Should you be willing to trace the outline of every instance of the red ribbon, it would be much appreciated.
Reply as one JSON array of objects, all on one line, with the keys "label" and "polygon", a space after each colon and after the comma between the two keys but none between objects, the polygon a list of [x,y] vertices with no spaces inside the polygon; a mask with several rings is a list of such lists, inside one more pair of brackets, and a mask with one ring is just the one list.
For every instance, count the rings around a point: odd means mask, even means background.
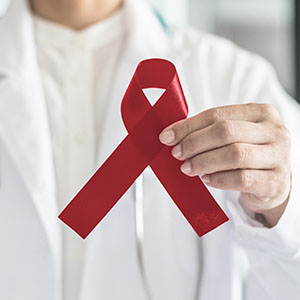
[{"label": "red ribbon", "polygon": [[[122,118],[128,132],[126,137],[62,212],[58,217],[82,237],[86,238],[89,234],[111,209],[148,165],[149,165],[159,180],[190,224],[200,237],[228,220],[227,217],[198,177],[188,177],[180,171],[181,162],[171,156],[171,148],[164,145],[160,142],[158,137],[161,131],[170,124],[187,117],[188,109],[175,67],[171,62],[160,59],[151,59],[140,62],[126,91],[121,104]],[[161,88],[166,90],[153,107],[143,93],[144,88]]]}]

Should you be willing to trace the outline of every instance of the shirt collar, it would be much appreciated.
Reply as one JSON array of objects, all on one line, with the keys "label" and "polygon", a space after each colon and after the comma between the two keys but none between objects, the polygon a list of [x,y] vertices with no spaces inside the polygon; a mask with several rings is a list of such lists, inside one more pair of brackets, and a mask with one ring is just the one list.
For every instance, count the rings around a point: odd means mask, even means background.
[{"label": "shirt collar", "polygon": [[126,31],[126,26],[124,8],[122,7],[112,15],[104,20],[91,25],[81,30],[74,30],[63,25],[58,24],[36,15],[33,16],[34,20],[35,36],[36,42],[45,46],[58,48],[59,47],[66,47],[70,46],[77,48],[92,48],[104,46],[108,44],[115,39],[121,36]]}]

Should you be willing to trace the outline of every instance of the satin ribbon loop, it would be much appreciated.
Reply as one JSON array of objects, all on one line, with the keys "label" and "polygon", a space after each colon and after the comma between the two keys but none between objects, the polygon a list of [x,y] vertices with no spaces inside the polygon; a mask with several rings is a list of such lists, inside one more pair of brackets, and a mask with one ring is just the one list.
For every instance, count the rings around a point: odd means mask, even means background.
[{"label": "satin ribbon loop", "polygon": [[[126,137],[62,212],[58,217],[82,237],[86,238],[96,225],[101,221],[128,189],[142,172],[149,165],[176,205],[200,237],[227,221],[227,217],[198,177],[188,177],[180,171],[181,162],[172,157],[170,148],[161,144],[158,137],[161,131],[170,124],[187,117],[188,108],[175,67],[171,62],[160,59],[150,59],[140,62],[122,100],[121,107],[122,118],[128,132]],[[152,107],[142,90],[147,88],[161,88],[166,90]]]},{"label": "satin ribbon loop", "polygon": [[[174,65],[168,61],[160,59],[152,59],[148,60],[145,60],[139,63],[125,94],[122,100],[121,107],[121,112],[123,121],[129,134],[137,125],[137,124],[149,110],[152,107],[147,98],[143,92],[143,89],[152,88],[166,89],[164,92],[154,105],[152,109],[154,114],[161,120],[161,125],[165,127],[179,120],[187,117],[188,113],[188,108],[180,83],[176,70]],[[170,113],[165,114],[166,110]]]}]

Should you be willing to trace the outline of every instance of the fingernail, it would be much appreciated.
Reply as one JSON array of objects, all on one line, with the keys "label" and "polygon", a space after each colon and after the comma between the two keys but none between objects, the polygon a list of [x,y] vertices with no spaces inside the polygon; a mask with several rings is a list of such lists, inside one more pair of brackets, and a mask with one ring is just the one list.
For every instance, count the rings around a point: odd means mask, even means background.
[{"label": "fingernail", "polygon": [[191,165],[189,161],[186,161],[181,167],[181,171],[186,174],[190,174],[191,172]]},{"label": "fingernail", "polygon": [[201,178],[203,182],[209,184],[210,182],[210,176],[206,174],[207,175],[203,175]]},{"label": "fingernail", "polygon": [[173,130],[166,130],[168,131],[164,131],[160,134],[159,138],[162,143],[167,144],[168,144],[174,141],[175,139],[175,135]]},{"label": "fingernail", "polygon": [[181,147],[181,145],[176,145],[172,150],[172,152],[171,150],[173,156],[176,158],[180,158],[182,154]]}]

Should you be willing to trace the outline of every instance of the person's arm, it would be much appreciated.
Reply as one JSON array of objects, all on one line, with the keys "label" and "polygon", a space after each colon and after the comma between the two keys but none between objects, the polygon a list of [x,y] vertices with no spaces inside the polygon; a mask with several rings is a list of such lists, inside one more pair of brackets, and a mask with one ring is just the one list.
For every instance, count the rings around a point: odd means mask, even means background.
[{"label": "person's arm", "polygon": [[255,287],[258,286],[266,293],[260,297],[255,299],[296,299],[300,293],[300,175],[300,106],[292,98],[288,96],[279,83],[275,72],[271,65],[261,58],[254,57],[248,61],[254,71],[250,75],[246,72],[241,78],[240,86],[249,86],[249,90],[252,91],[248,98],[253,97],[259,101],[267,101],[273,105],[280,113],[281,119],[290,132],[291,146],[291,189],[288,201],[286,207],[283,207],[284,211],[277,224],[271,228],[266,228],[265,220],[258,215],[254,216],[260,222],[253,222],[253,217],[249,211],[244,209],[241,201],[231,203],[232,207],[231,211],[235,228],[235,237],[236,241],[244,250],[247,254],[250,264],[250,272],[246,283],[247,299],[254,299]]},{"label": "person's arm", "polygon": [[[260,299],[293,299],[300,294],[300,146],[300,108],[293,100],[289,98],[280,86],[272,68],[264,60],[249,55],[249,64],[239,82],[235,81],[236,88],[236,95],[241,97],[236,105],[214,108],[183,121],[173,124],[164,130],[160,136],[161,142],[173,146],[172,154],[183,162],[182,171],[190,176],[206,175],[202,177],[206,184],[219,189],[240,191],[240,198],[229,204],[235,226],[235,240],[247,253],[250,263],[250,273],[247,280],[249,300],[257,284],[265,293]],[[244,104],[250,98],[259,103]],[[290,154],[290,142],[292,145]]]}]

